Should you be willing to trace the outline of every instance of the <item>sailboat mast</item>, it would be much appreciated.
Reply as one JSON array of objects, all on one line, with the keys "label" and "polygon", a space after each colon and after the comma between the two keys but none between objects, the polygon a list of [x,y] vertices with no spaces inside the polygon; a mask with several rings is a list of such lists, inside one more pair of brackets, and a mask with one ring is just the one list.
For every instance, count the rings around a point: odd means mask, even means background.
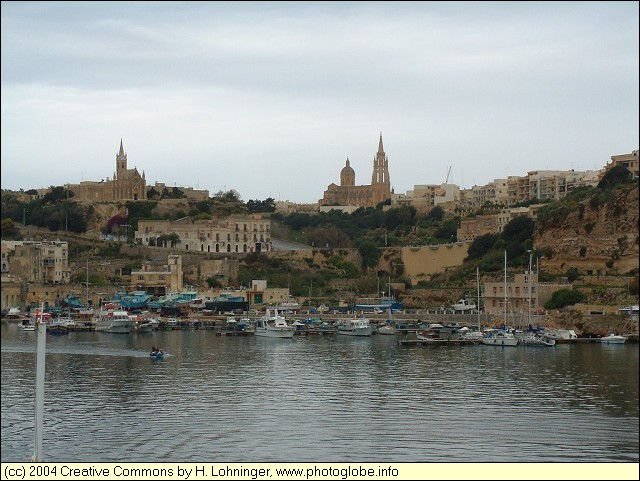
[{"label": "sailboat mast", "polygon": [[505,249],[504,256],[504,327],[506,331],[507,323],[507,254]]},{"label": "sailboat mast", "polygon": [[477,319],[478,329],[480,333],[480,293],[479,272],[479,267],[477,267],[477,303],[476,307],[477,313]]}]

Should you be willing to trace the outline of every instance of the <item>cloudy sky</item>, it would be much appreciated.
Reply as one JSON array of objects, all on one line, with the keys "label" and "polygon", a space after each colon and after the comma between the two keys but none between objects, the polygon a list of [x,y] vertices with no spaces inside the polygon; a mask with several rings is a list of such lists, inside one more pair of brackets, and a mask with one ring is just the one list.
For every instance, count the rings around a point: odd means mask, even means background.
[{"label": "cloudy sky", "polygon": [[137,167],[151,185],[156,182],[216,191],[236,189],[244,201],[267,199],[316,202],[330,183],[339,183],[339,173],[348,157],[356,173],[356,185],[370,184],[380,131],[389,161],[390,180],[396,193],[403,193],[419,184],[454,183],[465,188],[533,170],[598,170],[614,155],[628,153],[639,147],[639,2],[17,2],[1,2],[1,183],[3,189],[38,188],[112,177],[121,138],[131,167]]}]

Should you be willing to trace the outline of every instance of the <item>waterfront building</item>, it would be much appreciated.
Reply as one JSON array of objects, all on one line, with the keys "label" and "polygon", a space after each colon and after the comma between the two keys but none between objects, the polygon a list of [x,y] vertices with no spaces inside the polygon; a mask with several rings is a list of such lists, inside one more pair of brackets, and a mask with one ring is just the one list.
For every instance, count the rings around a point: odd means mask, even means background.
[{"label": "waterfront building", "polygon": [[70,282],[70,269],[68,265],[68,243],[64,241],[1,241],[1,252],[2,272],[11,274],[23,282],[27,282],[39,284],[57,284]]},{"label": "waterfront building", "polygon": [[271,219],[258,214],[239,216],[232,216],[207,220],[197,220],[187,217],[175,221],[163,220],[139,220],[138,229],[135,233],[135,241],[145,245],[168,246],[163,239],[172,234],[177,234],[179,241],[170,247],[180,250],[210,253],[247,253],[267,251],[271,251]]},{"label": "waterfront building", "polygon": [[[515,274],[512,278],[507,277],[505,296],[505,284],[504,279],[493,281],[485,282],[483,286],[485,314],[503,315],[505,310],[505,297],[507,301],[506,309],[509,317],[509,322],[512,322],[514,317],[519,320],[525,319],[529,309],[529,299],[531,299],[531,312],[536,313],[538,308],[550,300],[554,292],[561,289],[574,289],[569,282],[551,283],[539,283],[535,272],[531,272],[531,282],[529,282],[529,272]],[[531,293],[528,292],[531,287]]]},{"label": "waterfront building", "polygon": [[380,203],[391,198],[392,191],[390,182],[388,166],[388,159],[383,147],[382,135],[380,134],[378,150],[373,160],[373,167],[372,180],[370,185],[355,185],[355,170],[351,167],[349,158],[346,159],[346,164],[340,173],[340,186],[333,183],[329,185],[322,198],[319,202],[319,206],[342,206],[375,207]]},{"label": "waterfront building", "polygon": [[141,290],[156,295],[164,295],[171,292],[179,292],[183,290],[183,274],[182,257],[179,255],[168,255],[167,264],[159,266],[150,262],[144,262],[141,269],[131,271],[131,280],[130,284],[132,290]]}]

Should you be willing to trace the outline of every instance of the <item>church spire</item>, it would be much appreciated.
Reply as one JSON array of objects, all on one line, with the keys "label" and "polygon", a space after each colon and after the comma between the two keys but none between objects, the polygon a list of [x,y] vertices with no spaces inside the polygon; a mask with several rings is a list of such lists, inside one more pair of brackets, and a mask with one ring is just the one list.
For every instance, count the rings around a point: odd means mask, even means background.
[{"label": "church spire", "polygon": [[382,135],[380,131],[379,145],[378,150],[378,155],[384,155],[384,151],[383,146]]},{"label": "church spire", "polygon": [[124,156],[123,142],[121,137],[121,140],[119,152],[118,156],[122,157],[123,156]]},{"label": "church spire", "polygon": [[114,176],[114,180],[123,178],[128,168],[127,165],[127,156],[124,151],[122,137],[121,140],[119,151],[116,157],[116,175]]}]

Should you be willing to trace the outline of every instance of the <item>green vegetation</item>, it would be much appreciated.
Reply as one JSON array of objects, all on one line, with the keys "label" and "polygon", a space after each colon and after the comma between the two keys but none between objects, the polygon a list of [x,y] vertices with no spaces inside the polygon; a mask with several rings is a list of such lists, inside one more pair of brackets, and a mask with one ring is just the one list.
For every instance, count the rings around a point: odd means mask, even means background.
[{"label": "green vegetation", "polygon": [[560,309],[570,305],[573,305],[577,303],[583,302],[587,299],[587,295],[582,292],[576,290],[566,289],[561,289],[556,291],[552,294],[552,298],[544,305],[545,309]]}]

